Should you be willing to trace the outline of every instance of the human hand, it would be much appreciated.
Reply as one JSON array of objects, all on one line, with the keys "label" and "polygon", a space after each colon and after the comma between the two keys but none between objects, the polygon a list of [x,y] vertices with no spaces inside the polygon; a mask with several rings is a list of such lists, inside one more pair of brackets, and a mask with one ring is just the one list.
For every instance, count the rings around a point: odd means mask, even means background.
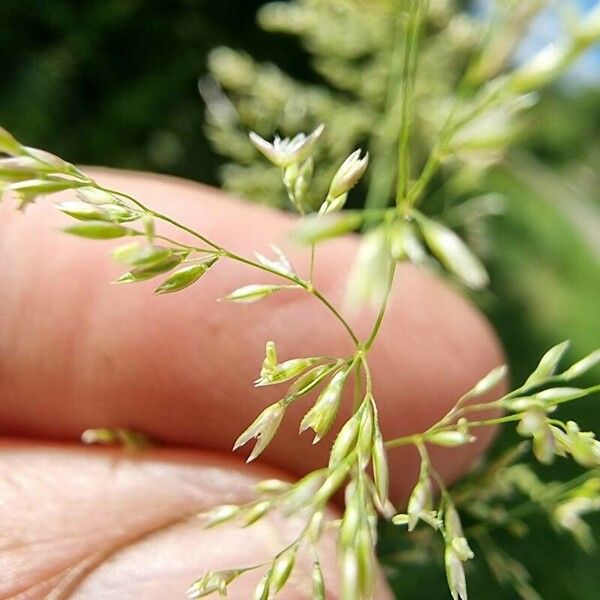
[{"label": "human hand", "polygon": [[[107,256],[107,244],[81,241],[56,232],[62,217],[43,199],[23,216],[5,202],[0,209],[0,432],[6,436],[0,449],[0,583],[0,598],[156,599],[184,597],[185,587],[206,570],[257,563],[285,545],[299,524],[269,516],[245,531],[229,526],[206,531],[192,516],[217,504],[244,501],[256,481],[286,472],[291,478],[327,463],[327,440],[313,447],[309,437],[296,434],[303,406],[292,407],[260,465],[245,465],[229,452],[234,440],[278,391],[251,388],[267,339],[274,339],[284,355],[341,354],[350,348],[345,332],[313,300],[290,291],[248,308],[214,302],[242,283],[257,283],[256,274],[237,264],[218,265],[193,289],[168,297],[152,297],[150,285],[110,286],[119,269]],[[468,388],[503,359],[496,340],[480,314],[455,292],[434,277],[412,267],[402,267],[371,362],[384,437],[420,431],[441,417]],[[94,169],[86,171],[108,186],[129,192],[197,227],[242,254],[266,250],[267,243],[278,243],[302,270],[304,252],[285,241],[292,217],[234,201],[211,189],[170,178]],[[329,243],[319,250],[317,284],[338,305],[357,242],[350,238]],[[114,449],[85,448],[74,443],[86,428],[118,425],[150,434],[161,446],[136,454]],[[478,442],[465,448],[431,453],[438,471],[450,481],[466,470],[490,438],[484,431]],[[411,450],[390,452],[392,498],[401,503],[415,481],[417,461]],[[280,595],[284,599],[310,598],[309,558]],[[329,532],[322,554],[330,580],[328,597],[336,598],[334,535]],[[229,598],[249,598],[250,576],[231,586]],[[365,312],[354,319],[358,329],[367,332],[373,317]],[[341,424],[350,413],[348,405],[337,420]],[[382,586],[377,598],[388,597]]]}]

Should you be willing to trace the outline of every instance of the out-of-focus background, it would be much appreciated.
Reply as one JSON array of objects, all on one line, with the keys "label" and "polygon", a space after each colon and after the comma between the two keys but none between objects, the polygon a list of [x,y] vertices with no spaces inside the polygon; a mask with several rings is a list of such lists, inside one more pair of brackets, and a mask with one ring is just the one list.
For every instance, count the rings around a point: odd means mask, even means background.
[{"label": "out-of-focus background", "polygon": [[[305,116],[308,123],[337,105],[376,107],[377,72],[350,48],[338,58],[338,66],[355,59],[355,72],[369,73],[375,85],[357,77],[346,91],[342,80],[334,97],[323,91],[335,77],[335,60],[323,61],[313,71],[314,55],[328,45],[322,38],[303,36],[304,45],[280,30],[301,32],[306,23],[278,23],[276,12],[262,12],[261,22],[268,32],[257,27],[255,13],[265,3],[255,0],[79,0],[1,0],[0,5],[0,123],[29,145],[48,149],[74,162],[162,172],[227,187],[254,199],[276,203],[274,185],[228,120],[237,109],[240,128],[249,123],[268,134],[276,117],[291,131]],[[477,299],[495,325],[505,345],[516,382],[527,374],[545,349],[568,337],[573,342],[568,358],[574,360],[593,350],[600,340],[600,54],[592,51],[555,85],[545,91],[515,136],[512,150],[484,169],[464,168],[456,175],[435,182],[432,206],[450,205],[458,197],[463,211],[452,212],[489,267],[493,281],[490,291]],[[585,555],[566,536],[557,536],[542,517],[531,522],[531,534],[522,540],[504,535],[502,546],[529,566],[534,584],[544,598],[594,600],[600,596],[599,554]],[[400,597],[445,598],[447,594],[441,570],[425,567],[396,570],[392,579]],[[515,48],[512,60],[519,61],[559,33],[558,12],[544,9],[529,24],[530,34]],[[489,574],[483,566],[472,570],[470,589],[473,598],[513,598],[513,594],[489,582]],[[296,91],[282,71],[309,85],[306,115],[285,115],[286,95]],[[600,408],[597,397],[572,406],[573,418],[600,432]],[[250,91],[277,88],[283,97],[262,116]],[[365,142],[371,122],[359,123],[349,107],[347,118],[356,128],[346,143]],[[484,19],[489,2],[479,1],[468,7],[468,19]],[[494,194],[469,209],[467,189]],[[208,53],[221,45],[247,53],[258,62],[245,64],[245,54]],[[562,464],[541,474],[545,478],[569,475],[569,469]],[[387,533],[381,542],[385,552],[398,542]],[[198,91],[199,79],[205,100],[212,106],[206,127],[205,105]],[[230,163],[232,157],[246,162],[242,172]],[[600,519],[591,516],[597,536],[600,540]],[[360,188],[353,199],[357,205],[365,201]],[[231,106],[223,95],[223,88],[235,97]],[[460,30],[453,50],[460,55]],[[600,377],[598,369],[587,378],[590,383]],[[255,66],[265,61],[276,64],[265,69]],[[581,9],[596,4],[580,1]],[[357,93],[356,85],[370,88]],[[435,65],[435,48],[430,57]]]}]

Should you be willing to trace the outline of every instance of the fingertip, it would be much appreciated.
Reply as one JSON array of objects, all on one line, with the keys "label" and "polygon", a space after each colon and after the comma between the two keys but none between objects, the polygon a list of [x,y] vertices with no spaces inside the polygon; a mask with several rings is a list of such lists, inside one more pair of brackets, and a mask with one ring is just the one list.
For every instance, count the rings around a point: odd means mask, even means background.
[{"label": "fingertip", "polygon": [[[87,428],[116,425],[142,430],[170,444],[187,444],[229,451],[234,440],[267,404],[279,399],[280,389],[253,389],[251,383],[261,362],[265,340],[276,339],[286,358],[316,354],[346,356],[354,348],[345,330],[320,303],[297,292],[281,293],[252,306],[232,306],[223,302],[216,311],[213,298],[222,297],[242,283],[265,283],[250,270],[232,262],[211,270],[197,287],[172,296],[153,298],[146,284],[127,287],[106,285],[116,272],[103,243],[87,242],[48,232],[51,208],[40,206],[2,226],[0,253],[5,265],[0,290],[4,303],[0,318],[0,353],[2,360],[0,426],[14,434],[76,438]],[[444,414],[480,377],[503,360],[499,344],[479,311],[445,282],[423,270],[404,265],[398,269],[397,281],[380,334],[370,356],[383,432],[386,438],[422,431]],[[299,269],[305,268],[305,251],[284,242],[293,222],[287,215],[236,201],[215,190],[171,178],[102,170],[91,173],[107,186],[127,191],[172,214],[247,256],[276,240]],[[305,400],[290,408],[275,440],[261,459],[299,474],[325,465],[334,430],[317,445],[297,434],[297,425],[308,405]],[[337,305],[342,298],[347,275],[357,248],[357,239],[348,238],[327,244],[317,257],[318,282]],[[413,453],[398,450],[390,453],[393,497],[401,498],[413,482],[417,461]],[[467,467],[487,442],[491,433],[483,431],[479,443],[439,455],[440,470],[451,479]],[[362,313],[352,323],[367,335],[375,316]],[[338,424],[350,414],[350,402],[340,413]]]}]

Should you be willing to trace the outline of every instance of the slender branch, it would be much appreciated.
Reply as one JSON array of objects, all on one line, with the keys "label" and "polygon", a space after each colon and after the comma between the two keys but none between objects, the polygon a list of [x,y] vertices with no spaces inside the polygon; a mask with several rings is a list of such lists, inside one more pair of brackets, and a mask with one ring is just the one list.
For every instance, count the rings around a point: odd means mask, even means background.
[{"label": "slender branch", "polygon": [[316,245],[315,243],[311,243],[310,254],[310,262],[308,282],[312,282],[314,277],[315,262],[316,254]]},{"label": "slender branch", "polygon": [[123,192],[106,188],[98,184],[94,180],[89,181],[98,189],[107,193],[125,198],[129,200],[144,212],[158,219],[168,223],[185,232],[199,239],[215,250],[219,252],[223,251],[223,248],[208,238],[189,227],[160,212],[154,211],[132,196]]},{"label": "slender branch", "polygon": [[362,392],[362,378],[360,369],[356,369],[354,372],[354,393],[353,408],[353,412],[356,412],[361,403],[363,397]]},{"label": "slender branch", "polygon": [[[386,448],[394,448],[407,445],[417,445],[421,443],[426,442],[428,437],[441,432],[454,430],[454,426],[450,426],[438,427],[434,425],[432,428],[422,433],[405,436],[400,437],[385,441]],[[522,419],[524,413],[519,413],[491,419],[469,422],[469,428],[485,427],[497,425],[505,423],[518,421]]]},{"label": "slender branch", "polygon": [[429,472],[437,484],[444,500],[451,503],[451,498],[443,478],[432,464],[429,453],[425,444],[419,441],[416,445],[421,459],[427,467]]},{"label": "slender branch", "polygon": [[411,189],[406,198],[404,205],[405,213],[412,207],[416,205],[420,197],[431,180],[436,173],[442,161],[443,153],[443,144],[438,142],[431,152],[423,170],[420,176]]},{"label": "slender branch", "polygon": [[296,276],[286,274],[262,264],[227,250],[214,241],[191,228],[162,213],[150,209],[141,202],[128,194],[101,186],[90,179],[90,184],[102,191],[128,199],[144,212],[185,232],[199,239],[209,246],[222,256],[266,272],[292,282],[309,292],[323,304],[336,318],[348,333],[355,345],[359,345],[359,339],[349,324],[339,312],[323,294],[313,286],[311,282],[304,281]]},{"label": "slender branch", "polygon": [[520,421],[523,417],[523,413],[519,413],[491,419],[476,421],[469,421],[468,425],[469,428],[476,427],[480,427],[493,426],[497,425],[511,422]]},{"label": "slender branch", "polygon": [[166,242],[179,247],[185,250],[192,250],[193,252],[206,253],[214,253],[214,249],[201,248],[187,245],[176,241],[164,235],[156,234],[155,238]]},{"label": "slender branch", "polygon": [[366,355],[363,351],[360,356],[363,367],[365,374],[365,384],[366,388],[365,392],[365,397],[372,395],[373,389],[372,380],[372,376],[369,365],[367,359]]},{"label": "slender branch", "polygon": [[418,51],[418,46],[422,20],[422,0],[411,0],[409,18],[405,40],[403,73],[401,130],[398,142],[398,166],[396,200],[398,206],[407,195],[410,172],[410,156],[409,149],[410,135],[413,117],[414,91]]},{"label": "slender branch", "polygon": [[397,107],[397,97],[399,90],[399,84],[401,80],[402,57],[405,29],[401,13],[399,10],[396,19],[394,37],[394,44],[391,57],[384,110],[381,120],[382,125],[374,142],[371,154],[374,158],[365,204],[365,210],[368,214],[367,224],[373,217],[371,211],[381,211],[380,207],[387,204],[389,195],[393,186],[394,171],[393,166],[394,161],[393,154],[396,137],[393,125]]},{"label": "slender branch", "polygon": [[336,318],[346,330],[354,343],[357,347],[360,343],[357,336],[347,321],[323,294],[310,283],[296,277],[287,275],[271,268],[231,252],[224,251],[224,256],[231,259],[286,279],[295,283],[318,299]]},{"label": "slender branch", "polygon": [[394,281],[397,264],[396,261],[392,261],[390,267],[386,291],[381,307],[369,337],[364,344],[365,351],[368,351],[374,342],[378,334],[384,318],[391,293],[392,286]]},{"label": "slender branch", "polygon": [[[456,100],[442,129],[437,142],[432,150],[420,176],[408,193],[406,204],[406,209],[417,205],[425,189],[437,172],[448,149],[448,143],[452,137],[458,130],[471,122],[502,99],[513,91],[511,87],[513,82],[510,76],[505,79],[501,86],[484,88],[484,94],[470,111],[455,122],[454,118],[459,107],[469,86],[468,76],[469,70],[468,68],[458,86],[458,92]],[[581,49],[576,46],[565,57],[560,69],[556,75],[564,72],[580,54]]]},{"label": "slender branch", "polygon": [[502,407],[502,402],[507,396],[501,398],[490,402],[471,404],[465,406],[464,403],[473,397],[468,393],[460,397],[458,401],[441,420],[432,427],[440,427],[448,424],[467,413],[487,411],[497,409]]},{"label": "slender branch", "polygon": [[360,343],[359,339],[355,333],[352,328],[345,319],[341,315],[337,309],[330,303],[328,299],[321,294],[318,290],[312,287],[312,284],[307,284],[306,289],[322,302],[329,310],[338,320],[346,330],[350,336],[353,342],[358,346]]}]

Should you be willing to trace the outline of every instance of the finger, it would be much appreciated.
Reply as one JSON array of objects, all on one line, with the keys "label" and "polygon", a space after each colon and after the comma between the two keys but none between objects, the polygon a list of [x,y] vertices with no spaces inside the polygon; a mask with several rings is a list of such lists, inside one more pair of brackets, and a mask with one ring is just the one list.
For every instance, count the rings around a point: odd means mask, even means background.
[{"label": "finger", "polygon": [[[55,231],[65,220],[43,200],[22,216],[4,205],[0,221],[0,260],[2,264],[0,330],[0,428],[12,434],[76,438],[87,427],[121,425],[145,431],[164,441],[226,450],[265,405],[276,400],[282,389],[251,389],[268,339],[276,340],[282,358],[312,355],[348,356],[354,349],[346,331],[318,301],[304,293],[285,290],[253,306],[218,304],[214,301],[242,284],[267,282],[271,280],[238,263],[217,264],[193,289],[166,297],[152,297],[153,282],[120,287],[106,284],[120,273],[107,256],[108,244],[71,238]],[[421,431],[448,410],[458,397],[502,359],[496,341],[484,319],[470,304],[435,277],[411,267],[402,267],[381,333],[370,355],[383,429],[387,437]],[[104,185],[129,192],[219,241],[223,246],[248,256],[255,250],[266,252],[271,241],[282,246],[302,274],[306,268],[306,250],[289,245],[287,235],[293,219],[281,213],[235,201],[214,190],[165,177],[101,171],[94,173]],[[307,404],[301,401],[290,409],[265,461],[297,473],[322,466],[333,434],[313,449],[308,436],[297,436],[298,422]],[[342,302],[345,281],[358,243],[349,238],[324,245],[317,257],[317,283],[336,305]],[[395,494],[404,493],[413,481],[415,454],[397,450],[391,460]],[[450,478],[464,469],[480,449],[476,444],[440,459],[439,470]],[[351,320],[364,337],[375,316],[363,313]],[[350,407],[345,405],[339,420],[349,415]]]},{"label": "finger", "polygon": [[[205,530],[197,514],[222,503],[240,503],[250,499],[250,489],[261,479],[281,475],[265,467],[244,465],[233,459],[205,452],[165,450],[146,452],[137,456],[115,451],[85,449],[66,445],[35,446],[28,443],[6,441],[0,444],[0,529],[3,533],[0,557],[0,597],[22,600],[47,597],[102,600],[144,598],[148,600],[185,597],[185,589],[206,571],[251,566],[270,559],[298,537],[302,525],[299,519],[285,519],[271,513],[253,526],[243,530],[233,524]],[[282,600],[311,599],[311,573],[313,559],[303,546],[298,553],[294,573],[281,594]],[[327,580],[328,598],[338,598],[334,533],[329,529],[318,552]],[[266,569],[257,569],[230,586],[228,596],[233,600],[247,599]],[[377,598],[391,598],[381,579]]]}]

